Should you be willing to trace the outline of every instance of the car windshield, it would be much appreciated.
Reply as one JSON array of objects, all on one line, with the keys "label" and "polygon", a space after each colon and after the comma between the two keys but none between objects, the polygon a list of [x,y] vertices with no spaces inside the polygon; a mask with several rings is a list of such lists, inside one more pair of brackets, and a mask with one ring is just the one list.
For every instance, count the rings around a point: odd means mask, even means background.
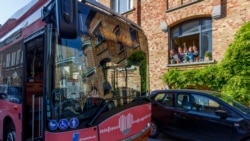
[{"label": "car windshield", "polygon": [[230,105],[239,110],[245,114],[249,115],[250,117],[250,108],[239,102],[228,96],[222,95],[223,94],[213,93],[213,95],[219,98]]}]

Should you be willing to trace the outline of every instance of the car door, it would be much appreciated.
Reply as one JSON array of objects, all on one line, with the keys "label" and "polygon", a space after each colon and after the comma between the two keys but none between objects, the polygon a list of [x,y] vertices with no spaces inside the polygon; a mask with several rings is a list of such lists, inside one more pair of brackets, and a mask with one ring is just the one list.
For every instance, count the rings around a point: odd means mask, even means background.
[{"label": "car door", "polygon": [[[177,109],[174,113],[175,120],[174,122],[176,127],[180,129],[180,131],[183,135],[185,138],[194,140],[211,141],[227,141],[231,140],[234,122],[237,119],[233,117],[225,119],[223,119],[215,113],[218,110],[222,107],[218,101],[209,96],[206,96],[194,93],[183,94],[179,93],[177,99],[182,99],[181,103],[178,103]],[[187,99],[189,100],[184,100]]]},{"label": "car door", "polygon": [[200,128],[199,121],[197,118],[197,115],[198,113],[193,105],[195,101],[194,102],[194,97],[189,93],[182,92],[178,92],[176,96],[176,102],[175,100],[176,106],[174,112],[173,110],[172,128],[176,128],[173,130],[177,131],[173,134],[175,135],[182,138],[187,139],[201,138],[200,134],[197,134],[197,128]]},{"label": "car door", "polygon": [[174,93],[165,92],[161,92],[157,94],[156,95],[152,101],[152,120],[154,120],[157,124],[160,129],[160,131],[168,133],[169,132],[173,132],[170,127],[171,127],[173,113],[174,107]]},{"label": "car door", "polygon": [[[198,121],[200,124],[200,128],[198,129],[197,130],[202,137],[201,138],[202,140],[206,141],[228,141],[232,140],[233,133],[234,133],[236,129],[235,126],[242,118],[228,107],[224,105],[221,101],[216,98],[211,96],[195,95],[196,98],[199,103],[196,104],[200,106],[199,113],[197,116]],[[219,110],[227,112],[228,117],[223,117],[215,113]]]}]

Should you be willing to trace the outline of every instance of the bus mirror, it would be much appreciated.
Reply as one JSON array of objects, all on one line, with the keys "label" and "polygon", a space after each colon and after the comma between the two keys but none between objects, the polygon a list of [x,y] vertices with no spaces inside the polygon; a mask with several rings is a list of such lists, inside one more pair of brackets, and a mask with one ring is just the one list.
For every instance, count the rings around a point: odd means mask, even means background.
[{"label": "bus mirror", "polygon": [[57,15],[56,13],[57,24],[59,36],[62,38],[68,38],[73,39],[77,37],[78,22],[77,7],[77,0],[56,0],[56,10]]}]

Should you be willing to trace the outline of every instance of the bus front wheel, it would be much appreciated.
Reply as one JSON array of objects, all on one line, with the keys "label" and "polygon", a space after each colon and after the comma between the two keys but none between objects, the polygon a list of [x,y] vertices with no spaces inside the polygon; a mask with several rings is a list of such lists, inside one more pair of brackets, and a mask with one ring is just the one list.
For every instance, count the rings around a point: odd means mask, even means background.
[{"label": "bus front wheel", "polygon": [[16,133],[15,128],[12,122],[8,125],[7,130],[6,134],[7,132],[6,137],[6,141],[15,141],[16,139]]}]

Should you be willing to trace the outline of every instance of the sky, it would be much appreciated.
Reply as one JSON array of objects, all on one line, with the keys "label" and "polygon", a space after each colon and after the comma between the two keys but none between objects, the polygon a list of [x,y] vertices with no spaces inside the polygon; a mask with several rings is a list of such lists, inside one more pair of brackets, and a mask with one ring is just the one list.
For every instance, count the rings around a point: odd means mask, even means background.
[{"label": "sky", "polygon": [[16,12],[21,8],[33,0],[7,0],[5,1],[0,6],[0,24],[3,25],[7,20],[9,18]]}]

